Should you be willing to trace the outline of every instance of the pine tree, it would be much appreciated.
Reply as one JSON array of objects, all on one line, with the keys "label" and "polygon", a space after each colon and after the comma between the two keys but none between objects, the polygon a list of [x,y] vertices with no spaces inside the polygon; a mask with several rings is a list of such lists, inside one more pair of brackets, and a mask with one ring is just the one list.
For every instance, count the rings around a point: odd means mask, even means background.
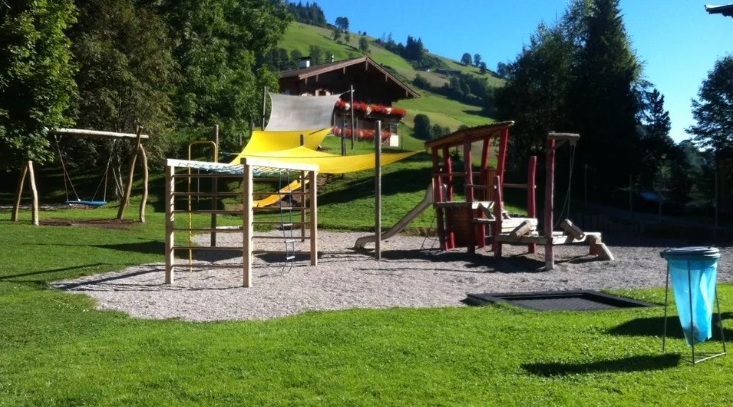
[{"label": "pine tree", "polygon": [[693,116],[697,123],[687,129],[688,133],[693,134],[695,143],[704,149],[711,150],[716,153],[728,150],[733,150],[733,56],[726,56],[716,62],[714,69],[709,72],[708,76],[703,82],[698,93],[698,100],[692,100],[692,108]]},{"label": "pine tree", "polygon": [[639,108],[634,88],[640,74],[640,67],[630,45],[619,9],[618,0],[594,0],[586,17],[582,48],[578,55],[574,73],[575,80],[571,103],[572,125],[582,136],[578,147],[581,155],[581,163],[593,163],[602,175],[599,187],[607,191],[628,183],[629,176],[638,176],[641,162],[636,133],[636,115]]}]

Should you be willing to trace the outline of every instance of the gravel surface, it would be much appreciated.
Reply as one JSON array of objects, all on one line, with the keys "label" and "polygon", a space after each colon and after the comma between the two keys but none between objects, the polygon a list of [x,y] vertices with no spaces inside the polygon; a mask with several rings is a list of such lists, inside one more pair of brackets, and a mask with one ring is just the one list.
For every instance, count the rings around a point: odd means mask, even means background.
[{"label": "gravel surface", "polygon": [[[317,266],[310,266],[308,254],[299,254],[290,267],[284,263],[284,242],[276,240],[255,240],[256,253],[253,265],[253,288],[242,288],[242,267],[188,269],[185,260],[179,259],[181,266],[176,268],[174,285],[164,285],[164,265],[160,263],[142,265],[115,272],[56,282],[54,286],[65,291],[88,295],[96,299],[98,308],[123,311],[134,317],[150,319],[178,318],[191,321],[260,320],[293,315],[313,310],[336,310],[358,308],[421,307],[462,306],[467,293],[543,291],[563,290],[665,287],[666,261],[658,254],[666,248],[695,245],[689,242],[642,239],[605,240],[615,257],[615,261],[599,261],[588,255],[588,245],[555,246],[556,268],[551,271],[544,271],[544,250],[539,246],[536,254],[527,254],[526,246],[504,246],[504,257],[497,259],[485,248],[470,256],[464,249],[440,253],[435,238],[397,236],[382,243],[382,261],[375,261],[373,251],[356,252],[352,248],[357,238],[366,234],[319,231],[319,257]],[[220,263],[241,264],[242,259],[229,252],[198,251],[196,262],[201,264]],[[718,282],[733,282],[733,248],[722,247]],[[221,234],[217,236],[218,246],[241,246],[241,234]],[[198,244],[209,245],[207,235],[196,237]],[[308,241],[296,244],[297,250],[308,251]]]}]

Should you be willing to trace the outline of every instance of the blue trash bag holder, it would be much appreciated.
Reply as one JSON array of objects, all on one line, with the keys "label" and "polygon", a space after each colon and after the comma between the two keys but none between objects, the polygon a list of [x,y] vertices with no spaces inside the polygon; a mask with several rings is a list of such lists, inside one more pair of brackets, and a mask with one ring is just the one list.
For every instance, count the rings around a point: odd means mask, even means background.
[{"label": "blue trash bag holder", "polygon": [[660,255],[667,260],[668,268],[668,277],[671,281],[681,326],[688,345],[703,342],[712,337],[712,319],[716,298],[717,264],[720,257],[719,249],[711,247],[682,247],[684,248],[666,249]]}]

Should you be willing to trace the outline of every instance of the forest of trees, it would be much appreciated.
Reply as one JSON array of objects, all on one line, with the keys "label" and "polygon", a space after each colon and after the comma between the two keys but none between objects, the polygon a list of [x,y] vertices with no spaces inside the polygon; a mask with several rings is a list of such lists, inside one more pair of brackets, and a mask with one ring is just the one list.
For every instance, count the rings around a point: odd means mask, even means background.
[{"label": "forest of trees", "polygon": [[320,27],[326,27],[328,24],[324,12],[316,2],[311,3],[307,1],[304,5],[300,0],[297,4],[292,2],[288,4],[288,9],[296,21],[302,23]]},{"label": "forest of trees", "polygon": [[[294,49],[289,52],[284,48],[280,47],[272,49],[259,57],[257,62],[261,66],[265,66],[274,71],[283,71],[298,68],[300,62],[302,58],[308,57],[312,66],[330,62],[331,55],[326,52],[323,48],[315,45],[311,45],[308,50],[308,54],[303,54],[300,50]],[[362,55],[355,51],[350,53],[350,58],[355,58]],[[367,44],[366,50],[369,49]],[[360,51],[366,52],[364,49]]]},{"label": "forest of trees", "polygon": [[[0,2],[0,166],[5,170],[16,170],[29,159],[42,164],[54,159],[48,129],[72,126],[133,133],[139,123],[155,136],[147,145],[153,164],[170,154],[179,154],[188,141],[210,135],[214,124],[220,125],[222,150],[235,149],[259,117],[263,87],[277,89],[277,71],[294,67],[303,55],[276,46],[292,19],[319,26],[330,26],[317,3],[287,3],[277,0],[66,0],[34,2],[7,0]],[[697,123],[686,130],[695,138],[676,145],[669,136],[671,126],[663,95],[644,76],[642,63],[631,47],[617,0],[573,0],[556,24],[541,24],[514,61],[497,65],[497,74],[506,80],[505,86],[493,90],[480,75],[451,74],[447,85],[434,88],[418,74],[414,85],[465,103],[482,106],[494,119],[515,121],[510,162],[521,170],[529,155],[541,155],[548,131],[577,132],[583,137],[577,147],[576,179],[583,176],[591,199],[607,201],[623,189],[651,190],[688,207],[709,205],[717,190],[719,209],[733,212],[733,56],[722,57],[711,70],[691,108]],[[418,69],[444,68],[440,59],[429,54],[419,37],[408,36],[406,44],[396,43],[389,34],[375,42],[405,58]],[[118,167],[126,160],[122,146],[76,139],[71,147],[75,165],[98,165],[99,151],[110,152]],[[414,123],[417,136],[428,139],[449,131],[430,124],[428,117],[418,117]],[[328,62],[324,51],[314,45],[309,51],[313,64]],[[463,54],[464,64],[486,65],[480,55]],[[338,17],[334,26],[341,33],[348,33],[348,17]],[[368,42],[360,45],[361,52],[368,52]]]},{"label": "forest of trees", "polygon": [[[655,191],[665,198],[687,206],[711,205],[715,161],[702,154],[689,142],[676,145],[669,136],[670,120],[664,105],[664,98],[644,76],[641,62],[632,49],[625,29],[617,0],[572,1],[562,18],[554,25],[541,24],[515,60],[503,66],[500,73],[507,79],[506,85],[497,90],[495,97],[497,119],[515,120],[510,153],[516,163],[526,162],[529,155],[542,155],[548,131],[575,132],[580,134],[575,163],[577,184],[587,183],[591,198],[606,202],[624,194],[618,192],[624,189]],[[696,147],[712,147],[715,143],[700,126],[695,126],[690,131],[698,136],[695,140]],[[712,150],[721,152],[724,147],[717,145]],[[727,106],[728,117],[733,116],[733,110]],[[710,100],[702,89],[701,97]]]},{"label": "forest of trees", "polygon": [[376,44],[383,47],[391,52],[401,56],[409,62],[416,69],[420,70],[444,68],[444,64],[438,58],[433,56],[428,53],[420,37],[416,38],[408,35],[407,40],[405,44],[399,43],[393,39],[391,33],[383,36],[375,41]]},{"label": "forest of trees", "polygon": [[[220,126],[222,150],[235,148],[243,135],[248,135],[254,120],[259,119],[263,87],[278,88],[277,75],[258,63],[257,58],[275,47],[293,17],[284,2],[273,0],[101,0],[38,2],[10,0],[0,3],[0,165],[5,170],[16,169],[29,159],[42,164],[53,159],[48,129],[66,126],[133,133],[138,123],[154,136],[146,145],[152,162],[159,163],[169,154],[177,154],[191,140],[210,135],[215,124]],[[78,139],[70,149],[76,165],[94,165],[98,155],[95,149],[117,151],[116,164],[126,162],[120,146]]]},{"label": "forest of trees", "polygon": [[413,121],[413,136],[421,140],[430,140],[451,133],[451,128],[443,127],[438,124],[431,124],[430,118],[424,114],[417,114]]}]

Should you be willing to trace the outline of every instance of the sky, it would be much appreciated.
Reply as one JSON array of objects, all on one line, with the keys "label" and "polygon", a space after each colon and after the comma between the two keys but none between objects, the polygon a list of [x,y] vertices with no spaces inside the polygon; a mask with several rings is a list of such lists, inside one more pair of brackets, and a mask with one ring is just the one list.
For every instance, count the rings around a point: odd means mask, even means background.
[{"label": "sky", "polygon": [[[337,17],[348,17],[350,32],[365,32],[376,39],[390,33],[396,42],[406,43],[408,35],[421,39],[425,47],[432,53],[459,61],[464,53],[479,54],[489,69],[496,69],[497,63],[514,61],[541,22],[552,25],[562,16],[568,5],[568,0],[459,0],[447,1],[425,0],[373,0],[367,1],[315,0],[322,9],[329,23],[334,23]],[[705,12],[705,1],[685,0],[621,0],[620,5],[625,27],[635,53],[644,66],[644,76],[665,96],[665,107],[669,112],[672,125],[670,136],[677,142],[691,138],[684,130],[695,123],[691,111],[691,99],[697,99],[699,89],[718,59],[733,53],[733,18]],[[722,0],[714,5],[733,3],[733,0]]]}]

